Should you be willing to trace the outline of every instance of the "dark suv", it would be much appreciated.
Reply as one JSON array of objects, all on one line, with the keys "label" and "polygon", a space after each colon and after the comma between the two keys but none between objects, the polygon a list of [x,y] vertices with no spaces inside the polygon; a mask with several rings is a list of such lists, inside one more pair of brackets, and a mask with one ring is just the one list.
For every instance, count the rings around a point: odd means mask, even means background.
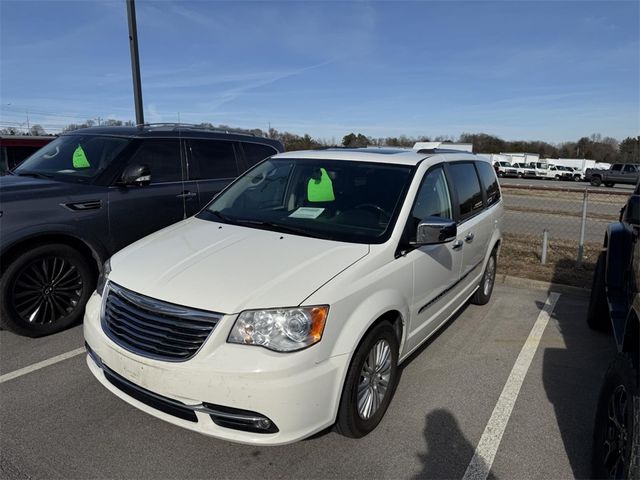
[{"label": "dark suv", "polygon": [[603,249],[596,263],[587,320],[589,326],[595,330],[612,331],[618,353],[610,365],[603,382],[595,421],[593,455],[593,478],[619,478],[640,479],[640,182],[621,213],[620,220],[608,226]]},{"label": "dark suv", "polygon": [[123,247],[162,228],[195,214],[238,175],[267,157],[283,151],[280,141],[245,134],[181,125],[170,124],[133,127],[111,127],[82,129],[61,136],[38,151],[7,175],[0,177],[0,326],[14,332],[30,336],[41,336],[64,329],[81,319],[85,304],[95,287],[96,277],[106,259]]}]

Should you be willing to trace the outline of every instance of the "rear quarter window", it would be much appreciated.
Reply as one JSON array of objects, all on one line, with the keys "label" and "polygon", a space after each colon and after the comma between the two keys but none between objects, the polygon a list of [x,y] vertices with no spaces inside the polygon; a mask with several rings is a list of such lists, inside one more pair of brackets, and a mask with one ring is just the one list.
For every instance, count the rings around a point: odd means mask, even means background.
[{"label": "rear quarter window", "polygon": [[460,214],[460,220],[465,220],[484,208],[483,197],[480,182],[473,163],[471,162],[461,162],[448,164],[448,168],[451,180],[456,190],[459,204]]},{"label": "rear quarter window", "polygon": [[267,158],[278,153],[273,147],[267,145],[254,143],[244,143],[242,144],[248,168],[255,165],[266,158]]},{"label": "rear quarter window", "polygon": [[487,200],[487,205],[490,206],[496,203],[500,198],[500,191],[497,178],[494,169],[486,162],[479,161],[481,162],[476,162],[477,169],[482,182],[483,188],[485,189]]}]

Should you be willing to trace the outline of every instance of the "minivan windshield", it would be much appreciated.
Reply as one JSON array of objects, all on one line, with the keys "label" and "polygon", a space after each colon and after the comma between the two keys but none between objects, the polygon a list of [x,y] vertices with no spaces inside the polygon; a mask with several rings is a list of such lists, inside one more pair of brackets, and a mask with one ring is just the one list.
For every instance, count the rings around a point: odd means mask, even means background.
[{"label": "minivan windshield", "polygon": [[235,224],[306,236],[356,243],[382,243],[389,237],[399,210],[403,202],[413,171],[411,166],[368,162],[310,159],[270,158],[243,175],[226,190],[213,200],[197,217],[213,221]]},{"label": "minivan windshield", "polygon": [[130,139],[116,137],[89,135],[65,135],[58,138],[37,151],[11,172],[16,175],[33,176],[83,182],[88,181],[94,178],[105,169],[130,141]]}]

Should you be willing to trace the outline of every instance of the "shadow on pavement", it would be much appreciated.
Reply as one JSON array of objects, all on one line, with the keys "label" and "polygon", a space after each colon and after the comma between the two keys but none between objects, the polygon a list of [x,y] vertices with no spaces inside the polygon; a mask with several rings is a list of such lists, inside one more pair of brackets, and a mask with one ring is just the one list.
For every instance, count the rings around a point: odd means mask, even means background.
[{"label": "shadow on pavement", "polygon": [[[588,299],[561,293],[552,316],[553,321],[548,324],[547,329],[556,327],[563,338],[564,347],[553,346],[545,348],[543,358],[543,383],[548,399],[552,403],[566,453],[575,478],[589,478],[591,474],[591,452],[594,420],[600,384],[614,349],[612,340],[606,335],[590,330],[586,322]],[[561,268],[567,265],[557,265]]]},{"label": "shadow on pavement", "polygon": [[[476,447],[468,441],[461,431],[455,418],[450,412],[444,409],[438,409],[429,413],[426,417],[424,432],[427,449],[426,453],[417,455],[422,464],[422,470],[412,478],[416,479],[440,479],[463,478],[467,465],[473,456]],[[491,472],[487,478],[497,479]]]}]

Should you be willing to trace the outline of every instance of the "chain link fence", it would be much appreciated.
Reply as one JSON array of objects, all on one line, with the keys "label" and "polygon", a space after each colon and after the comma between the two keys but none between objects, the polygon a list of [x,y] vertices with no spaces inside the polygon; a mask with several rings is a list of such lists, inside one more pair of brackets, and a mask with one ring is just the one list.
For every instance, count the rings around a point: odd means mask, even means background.
[{"label": "chain link fence", "polygon": [[578,186],[569,188],[529,185],[501,185],[505,212],[503,231],[505,236],[502,259],[508,274],[589,288],[594,265],[602,245],[607,225],[619,219],[620,211],[625,204],[631,192],[623,190],[606,190]]}]

